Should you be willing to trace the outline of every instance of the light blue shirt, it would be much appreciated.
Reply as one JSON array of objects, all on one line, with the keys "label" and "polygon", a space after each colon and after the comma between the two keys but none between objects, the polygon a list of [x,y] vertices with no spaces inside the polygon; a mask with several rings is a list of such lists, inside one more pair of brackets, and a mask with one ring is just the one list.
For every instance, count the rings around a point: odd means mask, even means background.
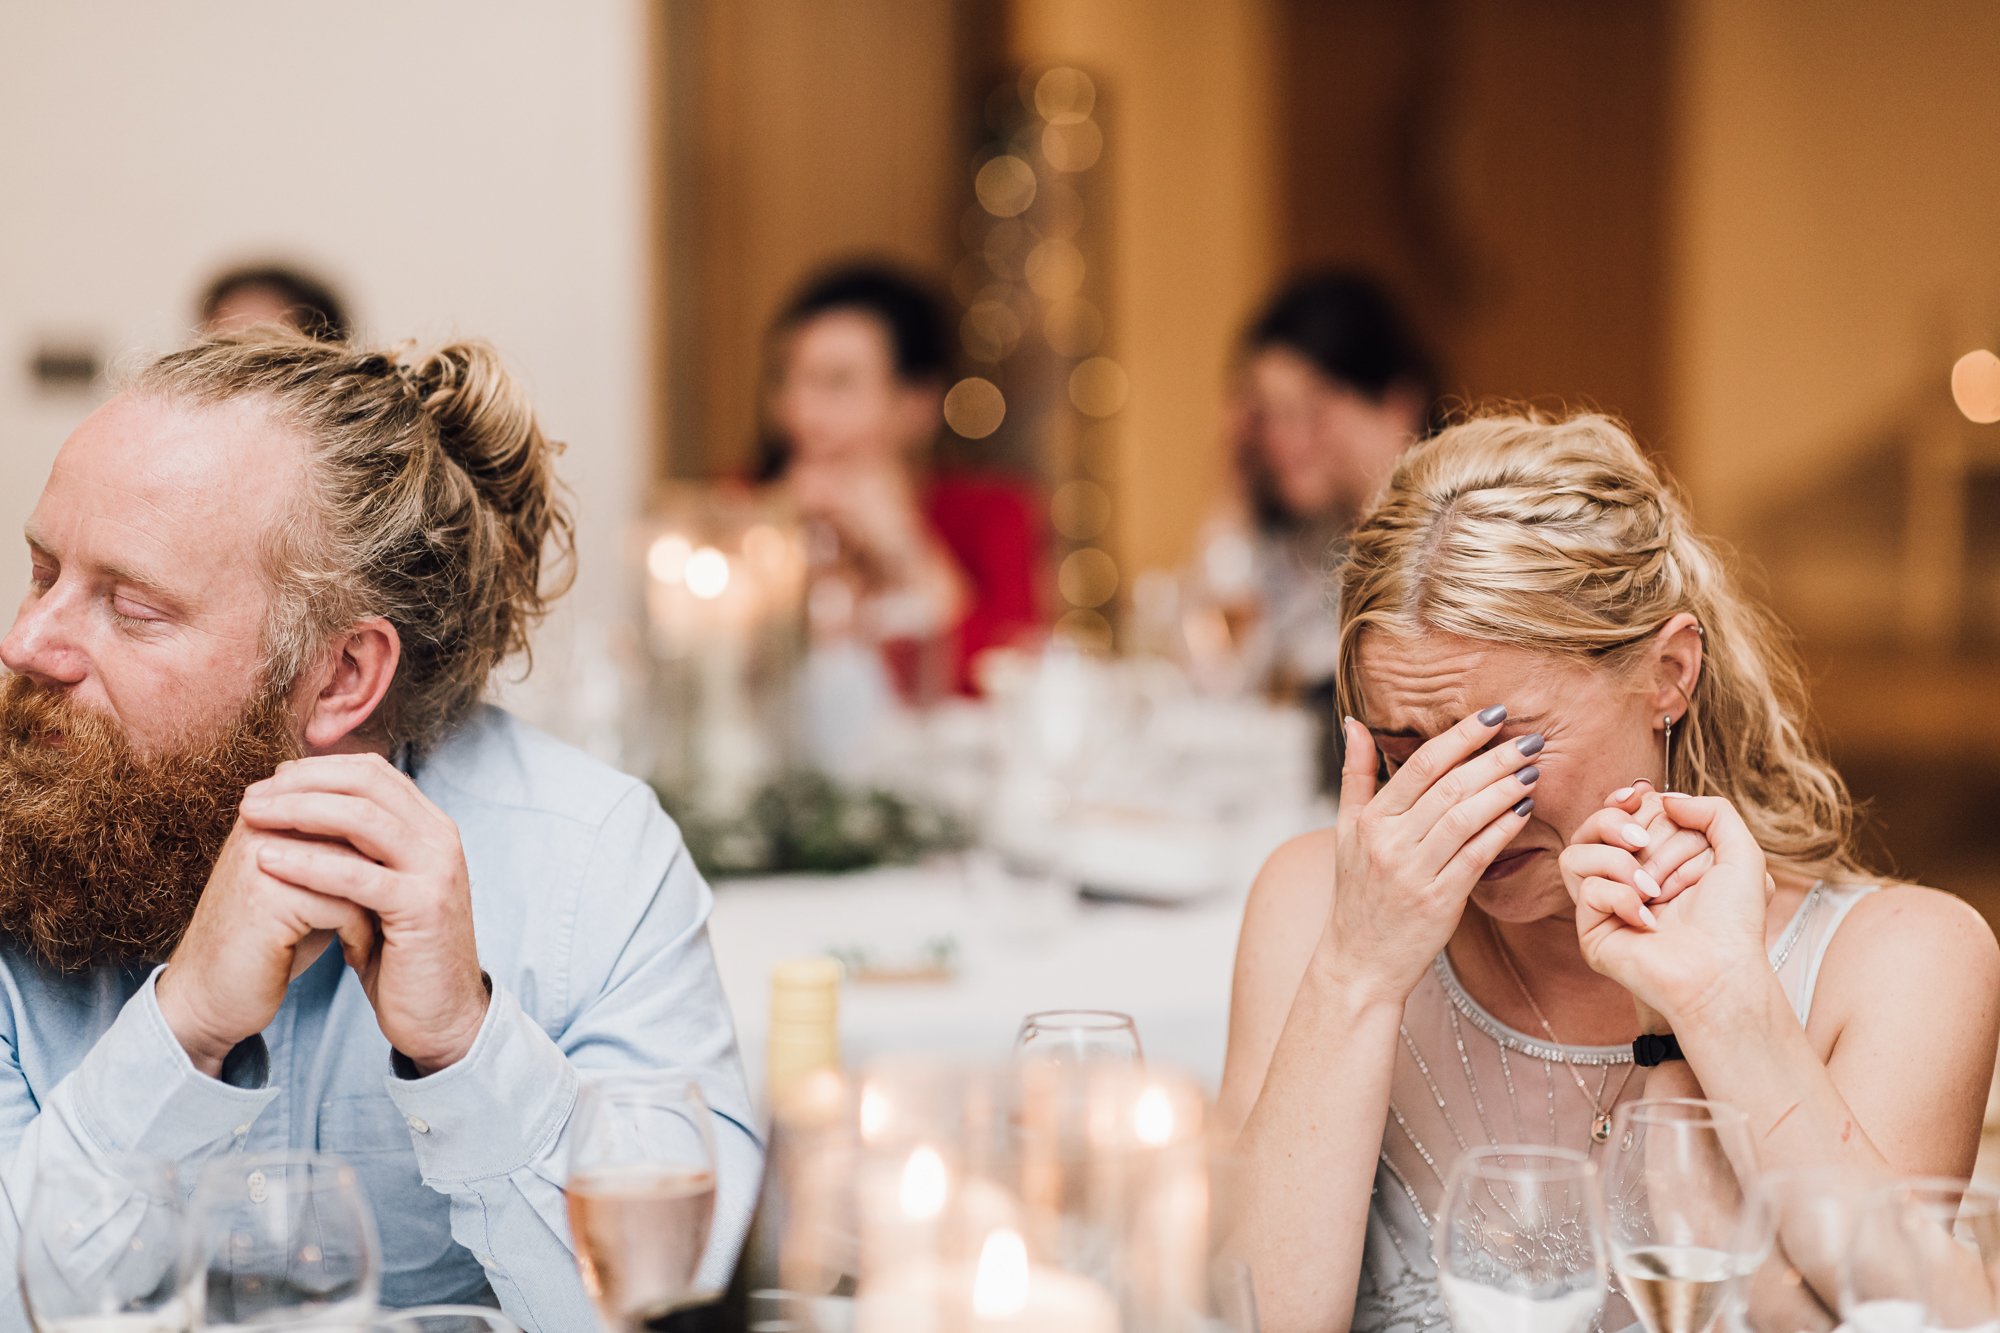
[{"label": "light blue shirt", "polygon": [[[715,1227],[701,1277],[718,1286],[727,1276],[756,1195],[761,1157],[729,1013],[705,933],[712,897],[675,827],[647,787],[491,708],[482,710],[415,769],[418,787],[457,823],[469,868],[479,960],[494,985],[489,1014],[468,1056],[429,1078],[400,1078],[362,988],[335,946],[295,981],[263,1038],[238,1047],[219,1081],[197,1071],[163,1020],[150,967],[106,968],[66,978],[45,970],[14,946],[0,946],[0,1144],[9,1199],[24,1208],[39,1165],[80,1156],[143,1152],[177,1160],[188,1185],[209,1158],[243,1151],[322,1150],[350,1161],[375,1207],[384,1255],[384,1305],[494,1299],[531,1333],[568,1333],[597,1327],[575,1267],[565,1215],[565,1133],[581,1079],[605,1071],[674,1067],[695,1073],[714,1112],[719,1174]],[[0,1328],[26,1328],[17,1301]]]}]

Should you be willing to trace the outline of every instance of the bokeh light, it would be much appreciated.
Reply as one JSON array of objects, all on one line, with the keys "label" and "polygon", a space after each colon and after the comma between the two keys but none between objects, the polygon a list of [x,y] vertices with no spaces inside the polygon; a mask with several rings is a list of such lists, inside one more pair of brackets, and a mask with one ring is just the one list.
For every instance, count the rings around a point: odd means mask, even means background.
[{"label": "bokeh light", "polygon": [[683,580],[689,558],[694,548],[686,537],[676,533],[667,533],[656,538],[649,547],[647,557],[648,570],[654,579],[667,584],[678,584]]},{"label": "bokeh light", "polygon": [[1044,119],[1054,124],[1068,124],[1083,121],[1091,115],[1095,107],[1096,89],[1088,75],[1074,67],[1058,66],[1049,69],[1040,75],[1035,84],[1033,98],[1035,109]]},{"label": "bokeh light", "polygon": [[1038,204],[1028,219],[1032,229],[1040,238],[1073,239],[1081,231],[1084,220],[1084,208],[1082,196],[1074,185],[1064,179],[1056,178],[1043,183],[1038,195]]},{"label": "bokeh light", "polygon": [[1100,418],[1112,416],[1124,407],[1129,393],[1129,380],[1123,368],[1108,357],[1098,356],[1088,359],[1077,366],[1070,376],[1069,393],[1073,405],[1084,414]]},{"label": "bokeh light", "polygon": [[983,285],[990,279],[991,271],[979,255],[968,255],[954,266],[951,276],[950,285],[954,296],[961,305],[970,305]]},{"label": "bokeh light", "polygon": [[1015,310],[1006,302],[992,299],[974,301],[961,322],[961,339],[969,355],[978,360],[997,363],[1010,354],[1025,330],[1024,324]]},{"label": "bokeh light", "polygon": [[1093,121],[1085,120],[1071,124],[1050,124],[1044,128],[1040,142],[1043,155],[1051,167],[1059,171],[1072,173],[1085,171],[1096,164],[1104,146],[1102,133]]},{"label": "bokeh light", "polygon": [[1103,316],[1092,303],[1080,297],[1071,297],[1052,302],[1044,314],[1043,331],[1050,348],[1058,355],[1067,358],[1086,357],[1096,350],[1103,334]]},{"label": "bokeh light", "polygon": [[1055,629],[1057,637],[1086,650],[1096,652],[1109,652],[1113,646],[1113,629],[1108,619],[1096,610],[1072,609],[1058,619]]},{"label": "bokeh light", "polygon": [[685,568],[685,582],[690,592],[699,599],[710,600],[718,598],[727,590],[731,576],[729,561],[723,552],[713,547],[704,546],[692,552],[688,557]]},{"label": "bokeh light", "polygon": [[991,159],[980,168],[975,179],[975,192],[981,206],[989,213],[997,217],[1009,218],[1017,216],[1031,206],[1036,196],[1037,181],[1032,168],[1019,156],[1003,155]]},{"label": "bokeh light", "polygon": [[1058,571],[1058,588],[1065,601],[1075,607],[1096,608],[1111,600],[1116,594],[1119,584],[1119,572],[1115,560],[1104,550],[1092,546],[1074,551],[1062,561]]},{"label": "bokeh light", "polygon": [[1027,257],[1025,272],[1029,286],[1044,300],[1056,301],[1073,296],[1081,289],[1086,276],[1086,265],[1081,251],[1070,240],[1048,239],[1037,244]]},{"label": "bokeh light", "polygon": [[998,386],[988,379],[975,376],[960,380],[947,393],[944,404],[944,413],[947,423],[955,433],[967,439],[982,439],[996,431],[1004,419],[1006,407],[1004,396]]},{"label": "bokeh light", "polygon": [[1051,522],[1061,535],[1073,541],[1091,541],[1101,536],[1110,524],[1112,509],[1110,497],[1105,488],[1093,481],[1079,479],[1071,481],[1058,488],[1051,500]]}]

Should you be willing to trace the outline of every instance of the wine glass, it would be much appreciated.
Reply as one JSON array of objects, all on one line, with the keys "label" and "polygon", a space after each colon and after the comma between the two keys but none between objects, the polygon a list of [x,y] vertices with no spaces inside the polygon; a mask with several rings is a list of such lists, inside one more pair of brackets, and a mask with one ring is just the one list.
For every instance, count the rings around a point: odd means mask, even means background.
[{"label": "wine glass", "polygon": [[139,1333],[176,1333],[189,1327],[187,1217],[174,1166],[166,1160],[140,1156],[118,1156],[44,1167],[39,1171],[23,1225],[18,1267],[21,1293],[35,1328],[45,1333],[113,1327]]},{"label": "wine glass", "polygon": [[1134,1020],[1127,1014],[1103,1010],[1055,1010],[1032,1013],[1025,1017],[1013,1043],[1016,1060],[1074,1063],[1109,1062],[1143,1065],[1143,1053]]},{"label": "wine glass", "polygon": [[1606,1245],[1595,1169],[1585,1154],[1561,1148],[1503,1145],[1473,1149],[1462,1155],[1450,1173],[1433,1241],[1439,1286],[1453,1325],[1461,1333],[1580,1333],[1590,1327],[1606,1297]]},{"label": "wine glass", "polygon": [[693,1293],[696,1273],[709,1238],[716,1197],[716,1150],[712,1117],[693,1075],[672,1071],[646,1071],[599,1076],[585,1081],[570,1127],[570,1162],[567,1195],[570,1227],[583,1282],[606,1326],[613,1329],[638,1328],[651,1316],[685,1301]]},{"label": "wine glass", "polygon": [[400,1310],[385,1310],[361,1318],[294,1326],[287,1333],[522,1333],[519,1325],[497,1310],[474,1306],[426,1306]]},{"label": "wine glass", "polygon": [[1961,1180],[1917,1179],[1900,1182],[1869,1197],[1855,1212],[1841,1307],[1848,1327],[1868,1333],[1902,1333],[1906,1330],[1952,1330],[1991,1326],[2000,1320],[2000,1191]]},{"label": "wine glass", "polygon": [[1767,1259],[1748,1282],[1745,1316],[1754,1333],[1797,1333],[1801,1329],[1830,1327],[1838,1323],[1842,1286],[1857,1213],[1863,1202],[1880,1186],[1880,1181],[1848,1167],[1824,1166],[1762,1174],[1757,1183],[1770,1211],[1775,1234]]},{"label": "wine glass", "polygon": [[352,1167],[336,1156],[311,1153],[275,1153],[218,1158],[203,1171],[193,1204],[197,1275],[203,1300],[203,1327],[279,1327],[368,1316],[376,1308],[382,1260],[372,1211]]},{"label": "wine glass", "polygon": [[1632,1102],[1616,1109],[1603,1167],[1611,1256],[1618,1284],[1650,1333],[1708,1333],[1746,1277],[1761,1264],[1771,1237],[1767,1202],[1754,1186],[1753,1153],[1746,1120],[1740,1112],[1723,1104],[1695,1099],[1655,1099]]}]

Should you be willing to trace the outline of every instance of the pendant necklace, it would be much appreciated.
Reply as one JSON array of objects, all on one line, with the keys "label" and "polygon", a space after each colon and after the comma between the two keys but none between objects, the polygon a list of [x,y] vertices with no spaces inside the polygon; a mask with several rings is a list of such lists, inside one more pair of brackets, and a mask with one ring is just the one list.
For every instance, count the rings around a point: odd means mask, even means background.
[{"label": "pendant necklace", "polygon": [[[1569,1073],[1583,1099],[1590,1105],[1594,1113],[1589,1136],[1595,1144],[1603,1144],[1610,1139],[1612,1123],[1609,1107],[1615,1106],[1636,1069],[1636,1064],[1628,1067],[1624,1078],[1608,1104],[1602,1100],[1603,1086],[1594,1096],[1571,1061],[1559,1061]],[[1560,1049],[1564,1045],[1556,1036],[1546,1016],[1528,988],[1509,951],[1499,936],[1489,916],[1486,920],[1487,933],[1513,984],[1535,1017],[1551,1045]]]}]

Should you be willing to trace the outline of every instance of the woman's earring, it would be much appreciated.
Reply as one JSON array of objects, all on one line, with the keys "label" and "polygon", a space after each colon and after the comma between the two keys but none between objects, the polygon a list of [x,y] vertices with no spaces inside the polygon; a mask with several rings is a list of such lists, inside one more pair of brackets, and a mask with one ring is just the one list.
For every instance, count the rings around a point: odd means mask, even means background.
[{"label": "woman's earring", "polygon": [[1663,767],[1662,772],[1664,785],[1662,790],[1673,790],[1671,766],[1673,736],[1675,720],[1671,715],[1663,715]]}]

